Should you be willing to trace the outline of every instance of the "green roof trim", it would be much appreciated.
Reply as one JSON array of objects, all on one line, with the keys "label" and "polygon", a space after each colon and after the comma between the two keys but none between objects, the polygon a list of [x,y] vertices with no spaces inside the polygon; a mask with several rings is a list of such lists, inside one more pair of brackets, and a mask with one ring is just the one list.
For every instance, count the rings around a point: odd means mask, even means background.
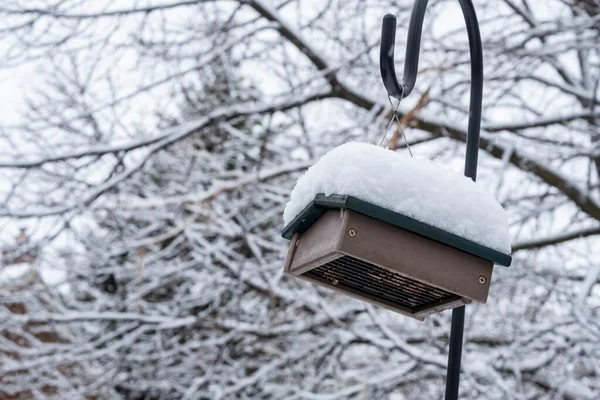
[{"label": "green roof trim", "polygon": [[372,203],[350,196],[336,194],[328,196],[317,194],[314,200],[305,207],[282,231],[282,236],[289,240],[296,233],[302,233],[309,229],[327,210],[336,209],[348,209],[391,224],[398,227],[420,235],[427,238],[490,261],[496,264],[509,267],[513,258],[508,254],[503,253],[412,218],[392,211]]}]

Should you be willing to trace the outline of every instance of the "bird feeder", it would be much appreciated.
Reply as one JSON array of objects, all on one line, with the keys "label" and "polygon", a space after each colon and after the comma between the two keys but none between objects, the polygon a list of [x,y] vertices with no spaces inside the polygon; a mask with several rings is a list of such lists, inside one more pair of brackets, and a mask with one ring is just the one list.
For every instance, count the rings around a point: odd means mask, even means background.
[{"label": "bird feeder", "polygon": [[[465,311],[464,305],[473,301],[483,302],[487,300],[494,263],[508,267],[512,261],[510,255],[410,216],[345,193],[339,193],[327,196],[318,192],[312,201],[285,226],[282,236],[291,240],[284,268],[285,273],[298,277],[418,319],[445,309],[453,308],[450,338],[445,400],[458,400],[460,371]],[[399,81],[396,76],[394,65],[396,18],[390,14],[383,17],[380,53],[380,71],[388,96],[401,100],[413,91],[416,81],[422,28],[428,0],[415,0],[409,24],[403,78]],[[465,20],[469,42],[471,65],[471,87],[464,176],[476,181],[483,92],[483,52],[478,22],[472,0],[458,0]]]},{"label": "bird feeder", "polygon": [[282,232],[284,238],[290,239],[290,246],[284,268],[285,273],[414,318],[420,320],[428,315],[476,301],[482,303],[487,301],[494,263],[507,266],[512,262],[510,256],[436,227],[352,196],[318,194],[314,199]]}]

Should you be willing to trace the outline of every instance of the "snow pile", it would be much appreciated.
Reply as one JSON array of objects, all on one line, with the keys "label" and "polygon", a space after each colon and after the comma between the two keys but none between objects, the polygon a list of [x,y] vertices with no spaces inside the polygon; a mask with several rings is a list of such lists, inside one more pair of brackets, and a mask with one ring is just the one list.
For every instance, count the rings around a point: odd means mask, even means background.
[{"label": "snow pile", "polygon": [[284,221],[287,226],[319,193],[328,194],[350,195],[413,218],[504,253],[511,253],[511,244],[507,219],[504,210],[494,197],[470,179],[443,168],[428,160],[414,159],[377,146],[365,143],[350,142],[342,145],[328,152],[298,180],[284,211]]}]

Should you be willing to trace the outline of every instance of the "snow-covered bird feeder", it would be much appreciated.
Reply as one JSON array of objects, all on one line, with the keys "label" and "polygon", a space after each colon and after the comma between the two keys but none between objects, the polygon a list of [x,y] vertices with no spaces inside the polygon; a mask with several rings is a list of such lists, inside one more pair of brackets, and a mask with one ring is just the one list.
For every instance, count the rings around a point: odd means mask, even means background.
[{"label": "snow-covered bird feeder", "polygon": [[291,241],[284,269],[286,273],[420,320],[428,315],[476,301],[486,303],[494,264],[509,266],[511,246],[507,220],[502,206],[489,194],[469,178],[458,175],[427,160],[413,159],[375,145],[351,142],[340,146],[327,153],[298,180],[284,213],[285,227],[281,235]]}]

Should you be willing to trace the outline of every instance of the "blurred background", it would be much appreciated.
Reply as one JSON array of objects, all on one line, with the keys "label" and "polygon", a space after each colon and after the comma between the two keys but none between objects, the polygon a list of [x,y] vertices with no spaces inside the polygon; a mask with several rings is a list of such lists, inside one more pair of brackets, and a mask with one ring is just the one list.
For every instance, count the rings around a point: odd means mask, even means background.
[{"label": "blurred background", "polygon": [[[349,140],[379,143],[392,114],[379,74],[380,19],[388,12],[397,15],[396,68],[401,71],[412,0],[1,0],[0,11],[0,399],[439,399],[444,391],[450,311],[431,317],[421,323],[281,275],[287,243],[280,236],[283,210],[296,179],[326,151]],[[513,266],[496,269],[488,304],[467,306],[461,397],[465,399],[599,399],[600,391],[600,0],[475,0],[484,44],[485,86],[478,182],[497,198],[507,211],[513,240]],[[462,174],[470,76],[467,36],[457,0],[430,0],[425,22],[416,91],[400,105],[401,121],[413,153]],[[383,145],[409,156],[400,130],[395,124]]]}]

